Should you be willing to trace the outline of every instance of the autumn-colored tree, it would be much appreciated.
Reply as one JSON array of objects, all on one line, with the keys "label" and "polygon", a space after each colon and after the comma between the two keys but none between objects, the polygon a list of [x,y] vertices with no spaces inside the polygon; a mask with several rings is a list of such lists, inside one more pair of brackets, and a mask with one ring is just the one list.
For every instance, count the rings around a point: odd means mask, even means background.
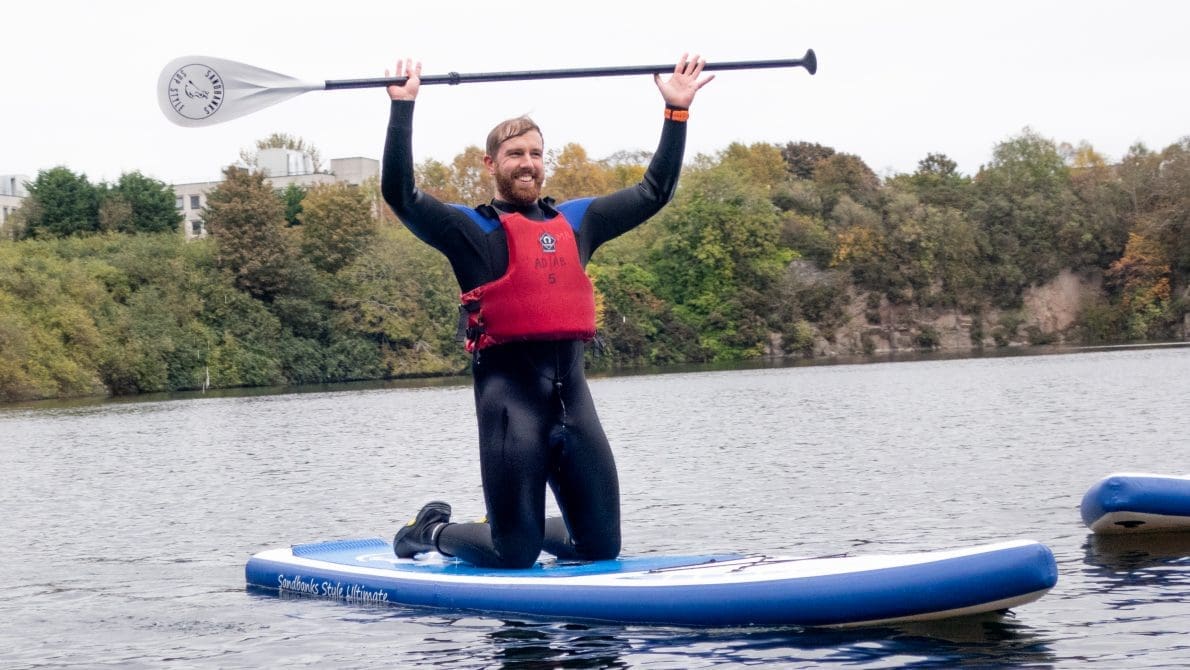
[{"label": "autumn-colored tree", "polygon": [[888,249],[880,212],[867,208],[844,195],[832,212],[829,225],[835,237],[835,251],[831,266],[848,271],[855,282],[868,289],[885,293],[892,292],[901,283],[893,281],[891,265],[894,260]]},{"label": "autumn-colored tree", "polygon": [[1159,338],[1168,334],[1171,318],[1170,308],[1171,288],[1168,249],[1155,241],[1137,233],[1130,233],[1124,256],[1110,266],[1105,277],[1117,293],[1120,305],[1126,316],[1126,335],[1131,339]]},{"label": "autumn-colored tree", "polygon": [[489,202],[494,196],[494,183],[485,166],[483,150],[473,145],[467,147],[464,152],[456,156],[452,162],[452,181],[459,194],[459,202],[463,204],[472,205]]},{"label": "autumn-colored tree", "polygon": [[231,273],[236,286],[259,299],[270,300],[288,287],[293,276],[293,245],[285,233],[286,224],[283,203],[261,173],[254,173],[232,166],[224,170],[224,180],[209,193],[204,219],[216,244],[216,261],[219,267]]},{"label": "autumn-colored tree", "polygon": [[786,162],[788,171],[796,179],[808,180],[813,179],[816,167],[821,161],[835,154],[835,149],[815,143],[801,141],[788,143],[781,151],[783,157]]},{"label": "autumn-colored tree", "polygon": [[602,162],[610,168],[611,188],[616,190],[635,185],[641,181],[653,154],[650,151],[620,151],[613,154]]},{"label": "autumn-colored tree", "polygon": [[428,159],[415,167],[415,183],[419,189],[443,202],[473,206],[490,201],[494,195],[494,184],[484,165],[483,150],[473,144],[456,156],[449,165],[433,159]]},{"label": "autumn-colored tree", "polygon": [[99,229],[103,231],[128,231],[132,229],[133,223],[133,210],[131,204],[118,194],[109,194],[104,197],[99,207]]},{"label": "autumn-colored tree", "polygon": [[462,203],[463,199],[454,178],[454,174],[450,167],[439,161],[432,159],[428,159],[415,167],[415,183],[418,189],[443,202],[450,203]]},{"label": "autumn-colored tree", "polygon": [[596,161],[591,160],[583,147],[576,143],[570,143],[558,151],[549,151],[546,161],[550,173],[545,187],[550,196],[561,202],[581,197],[588,197],[602,195],[613,190],[614,176],[606,166]]}]

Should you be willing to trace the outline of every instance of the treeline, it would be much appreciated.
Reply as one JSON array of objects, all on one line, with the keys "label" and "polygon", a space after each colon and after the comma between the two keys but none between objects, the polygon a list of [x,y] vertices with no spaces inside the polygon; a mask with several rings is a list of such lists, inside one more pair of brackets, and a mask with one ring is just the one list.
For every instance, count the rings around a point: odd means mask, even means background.
[{"label": "treeline", "polygon": [[[1065,269],[1103,281],[1101,300],[1087,304],[1067,339],[1097,343],[1175,338],[1185,317],[1190,269],[1190,139],[1155,152],[1138,145],[1112,165],[1089,146],[1060,145],[1027,130],[995,147],[992,159],[973,176],[962,175],[946,155],[929,154],[913,173],[880,178],[859,157],[811,143],[733,145],[713,156],[698,156],[686,167],[677,199],[650,223],[600,249],[589,269],[597,287],[601,340],[593,366],[627,366],[737,360],[769,354],[805,355],[817,339],[834,337],[858,299],[869,322],[879,324],[882,304],[949,309],[975,316],[992,309],[1019,309],[1027,287],[1044,284]],[[336,381],[461,373],[468,363],[455,339],[458,291],[446,261],[399,226],[378,197],[376,186],[326,185],[277,193],[260,175],[232,168],[210,196],[204,218],[211,237],[187,243],[179,232],[172,188],[134,173],[111,185],[93,186],[63,167],[38,174],[10,241],[0,244],[0,400]],[[559,200],[610,191],[640,181],[648,155],[627,153],[596,161],[574,144],[550,153],[546,191]],[[431,160],[417,166],[420,186],[446,201],[477,203],[492,197],[480,149],[471,146],[449,164]],[[934,346],[924,333],[919,346]]]}]

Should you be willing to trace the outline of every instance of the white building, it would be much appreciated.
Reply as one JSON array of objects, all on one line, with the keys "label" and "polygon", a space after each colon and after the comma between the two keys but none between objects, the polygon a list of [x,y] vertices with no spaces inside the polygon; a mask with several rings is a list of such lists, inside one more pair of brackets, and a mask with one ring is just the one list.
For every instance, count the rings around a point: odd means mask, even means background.
[{"label": "white building", "polygon": [[24,200],[29,195],[25,184],[31,180],[25,175],[13,174],[15,175],[0,175],[0,236],[5,236],[7,223],[12,214],[21,206]]},{"label": "white building", "polygon": [[[316,184],[341,182],[358,186],[371,178],[380,176],[379,161],[360,157],[331,159],[329,173],[314,173],[310,156],[300,152],[284,149],[267,149],[259,152],[257,159],[258,167],[266,176],[266,180],[278,191],[291,184],[307,188]],[[219,185],[220,181],[210,181],[171,185],[177,197],[177,208],[184,218],[183,231],[187,239],[206,236],[207,232],[201,211],[206,207],[208,193]]]}]

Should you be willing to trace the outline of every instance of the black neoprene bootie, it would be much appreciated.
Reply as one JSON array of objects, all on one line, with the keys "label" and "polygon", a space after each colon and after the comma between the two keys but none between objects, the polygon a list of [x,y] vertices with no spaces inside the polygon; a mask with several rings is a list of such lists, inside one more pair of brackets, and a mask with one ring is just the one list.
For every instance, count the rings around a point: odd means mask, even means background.
[{"label": "black neoprene bootie", "polygon": [[398,558],[412,558],[418,553],[437,551],[436,543],[438,534],[441,530],[450,520],[451,508],[449,504],[439,501],[433,501],[423,506],[414,519],[397,531],[393,543],[394,552]]}]

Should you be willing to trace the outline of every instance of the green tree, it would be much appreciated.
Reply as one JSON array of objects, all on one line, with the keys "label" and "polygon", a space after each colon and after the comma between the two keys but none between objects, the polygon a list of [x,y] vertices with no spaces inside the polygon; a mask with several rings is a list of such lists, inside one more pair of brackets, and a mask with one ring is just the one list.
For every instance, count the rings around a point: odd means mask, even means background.
[{"label": "green tree", "polygon": [[802,257],[814,262],[820,268],[827,268],[836,254],[836,241],[821,218],[793,211],[784,211],[781,216],[781,226],[780,243],[783,247],[794,250]]},{"label": "green tree", "polygon": [[26,205],[32,205],[23,220],[23,236],[28,237],[60,237],[96,232],[99,228],[99,198],[97,189],[89,182],[84,174],[77,174],[65,167],[61,166],[39,172],[34,181],[27,186],[29,194]]},{"label": "green tree", "polygon": [[1087,144],[1083,143],[1073,150],[1070,160],[1072,190],[1079,204],[1077,217],[1070,217],[1059,230],[1059,246],[1066,250],[1072,267],[1104,268],[1123,254],[1127,242],[1132,210],[1129,195],[1118,169],[1114,168]]},{"label": "green tree", "polygon": [[1165,248],[1170,261],[1172,270],[1183,285],[1190,272],[1190,136],[1168,147],[1163,151],[1159,173],[1154,185],[1152,216],[1146,232]]},{"label": "green tree", "polygon": [[360,189],[342,183],[317,185],[306,196],[301,218],[300,241],[302,253],[317,269],[334,274],[353,261],[376,236],[376,224],[371,211],[371,204]]},{"label": "green tree", "polygon": [[280,196],[284,204],[286,221],[289,226],[294,226],[299,225],[301,216],[303,209],[303,201],[306,195],[306,190],[295,183],[290,183],[281,191]]},{"label": "green tree", "polygon": [[900,191],[889,197],[882,216],[887,257],[882,271],[893,290],[885,292],[893,302],[908,300],[923,306],[964,306],[975,309],[981,299],[979,275],[974,271],[979,262],[980,247],[978,229],[959,209],[921,202],[914,193]]},{"label": "green tree", "polygon": [[943,153],[931,153],[919,162],[917,170],[911,175],[899,175],[890,181],[914,193],[920,201],[928,205],[948,207],[964,211],[969,209],[974,199],[973,180],[959,173],[955,162]]},{"label": "green tree", "polygon": [[757,143],[746,145],[737,142],[731,144],[719,154],[719,162],[722,167],[736,171],[742,174],[744,178],[762,186],[771,193],[788,178],[788,170],[780,148],[775,145],[767,143]]},{"label": "green tree", "polygon": [[776,208],[768,198],[765,186],[751,183],[728,165],[692,171],[677,198],[657,219],[664,234],[652,255],[651,268],[660,279],[659,295],[673,303],[681,316],[702,336],[702,343],[716,360],[755,356],[764,351],[772,310],[771,289],[794,254],[778,245],[780,227]]},{"label": "green tree", "polygon": [[702,348],[697,331],[678,317],[670,304],[658,297],[654,289],[660,282],[658,278],[640,265],[631,263],[612,265],[590,264],[587,269],[603,301],[603,317],[599,325],[600,337],[604,344],[604,357],[596,358],[597,362],[608,360],[615,365],[659,365],[705,361],[711,354]]},{"label": "green tree", "polygon": [[112,230],[120,232],[177,232],[184,218],[176,208],[176,194],[172,187],[158,180],[147,177],[138,171],[122,174],[114,185],[102,184],[98,187],[100,227],[104,230]]},{"label": "green tree", "polygon": [[1054,143],[1027,128],[1022,134],[996,146],[993,160],[981,169],[975,180],[977,200],[970,214],[986,233],[987,282],[997,302],[1006,307],[1018,307],[1024,290],[1029,285],[1043,283],[1053,278],[1061,268],[1072,264],[1069,255],[1059,245],[1063,227],[1080,227],[1078,203],[1072,189],[1069,169]]},{"label": "green tree", "polygon": [[1128,198],[1129,212],[1134,217],[1156,208],[1156,182],[1160,173],[1161,155],[1150,150],[1141,142],[1133,145],[1121,160],[1115,171],[1119,177],[1121,186]]},{"label": "green tree", "polygon": [[448,263],[438,252],[417,240],[405,227],[389,223],[380,226],[373,242],[349,265],[340,272],[341,286],[335,302],[340,312],[340,327],[366,337],[381,354],[384,373],[392,375],[454,374],[464,370],[467,359],[460,343],[454,341],[458,312],[458,289]]},{"label": "green tree", "polygon": [[863,206],[878,207],[881,182],[878,176],[858,157],[850,154],[835,153],[816,163],[813,179],[823,206],[823,214],[827,216],[844,195]]},{"label": "green tree", "polygon": [[60,240],[45,239],[0,245],[0,401],[93,395],[104,391],[96,370],[95,357],[102,340],[91,310],[110,302],[94,275],[98,268],[87,262],[62,258],[54,252]]}]

